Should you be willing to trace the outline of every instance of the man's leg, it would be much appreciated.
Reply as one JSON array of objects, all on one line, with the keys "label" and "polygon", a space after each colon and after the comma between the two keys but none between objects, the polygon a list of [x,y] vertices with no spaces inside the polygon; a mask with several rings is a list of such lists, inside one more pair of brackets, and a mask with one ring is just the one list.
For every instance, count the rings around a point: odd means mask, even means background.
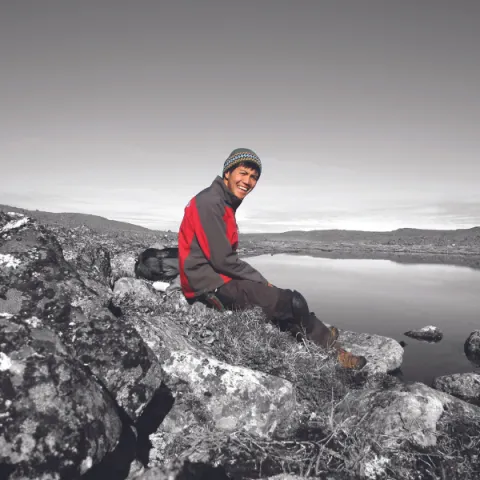
[{"label": "man's leg", "polygon": [[316,343],[327,348],[333,343],[331,338],[332,332],[322,322],[309,312],[307,303],[300,293],[287,289],[283,289],[273,286],[269,286],[247,280],[238,280],[234,279],[219,288],[215,294],[225,307],[240,310],[253,306],[261,306],[268,319],[278,326],[283,331],[290,331],[296,336],[300,335],[305,336]]},{"label": "man's leg", "polygon": [[261,307],[270,319],[275,313],[275,309],[282,295],[282,289],[271,287],[260,283],[247,280],[233,280],[223,285],[216,290],[215,294],[225,307],[236,310],[242,310],[249,307],[256,306]]},{"label": "man's leg", "polygon": [[351,353],[344,350],[341,344],[338,340],[339,333],[337,327],[328,327],[316,317],[314,313],[309,311],[308,305],[304,297],[298,291],[293,291],[293,308],[294,316],[302,323],[308,325],[307,330],[307,338],[313,342],[326,348],[332,348],[336,350],[339,363],[344,367],[358,369],[363,368],[367,362],[364,356],[356,356]]},{"label": "man's leg", "polygon": [[283,289],[273,286],[269,286],[246,280],[232,280],[218,289],[216,293],[219,299],[227,308],[242,309],[252,306],[260,306],[264,311],[268,319],[278,326],[283,331],[290,330],[295,336],[302,335],[323,346],[328,348],[331,332],[316,316],[311,316],[306,302],[302,295],[289,289]]},{"label": "man's leg", "polygon": [[301,333],[301,329],[297,324],[294,318],[292,310],[292,291],[262,284],[247,280],[236,280],[234,279],[218,288],[215,294],[225,307],[235,310],[242,310],[254,306],[260,306],[268,318],[267,319],[276,325],[283,331],[290,331],[295,336]]},{"label": "man's leg", "polygon": [[338,353],[338,359],[343,366],[350,368],[362,368],[366,362],[365,357],[357,357],[343,350],[337,341],[338,331],[335,327],[328,328],[325,324],[309,311],[307,302],[299,292],[266,285],[246,280],[237,280],[233,279],[216,290],[215,294],[225,307],[239,310],[254,306],[258,306],[262,308],[268,319],[278,326],[283,331],[289,331],[299,340],[305,337],[315,343],[325,348],[335,348]]}]

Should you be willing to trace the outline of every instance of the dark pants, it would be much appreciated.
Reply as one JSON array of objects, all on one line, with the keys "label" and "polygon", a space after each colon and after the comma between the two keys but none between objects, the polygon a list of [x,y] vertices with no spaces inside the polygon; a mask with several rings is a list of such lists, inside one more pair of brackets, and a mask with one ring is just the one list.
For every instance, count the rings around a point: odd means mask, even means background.
[{"label": "dark pants", "polygon": [[292,301],[293,291],[289,289],[283,289],[273,286],[269,286],[248,280],[238,280],[234,279],[218,288],[215,294],[226,308],[234,310],[242,310],[250,307],[257,306],[261,307],[266,315],[268,320],[271,321],[283,331],[289,331],[295,336],[305,330],[308,325],[302,325],[295,317],[292,307]]}]

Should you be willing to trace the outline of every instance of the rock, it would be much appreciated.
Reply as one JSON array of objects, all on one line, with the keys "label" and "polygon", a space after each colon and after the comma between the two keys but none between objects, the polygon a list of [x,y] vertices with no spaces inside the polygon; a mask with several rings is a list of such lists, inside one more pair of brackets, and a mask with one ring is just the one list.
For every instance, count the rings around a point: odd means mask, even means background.
[{"label": "rock", "polygon": [[71,260],[71,264],[72,262],[79,273],[84,272],[88,273],[88,278],[94,278],[99,282],[109,287],[112,273],[110,252],[102,246],[93,244],[83,247]]},{"label": "rock", "polygon": [[443,412],[443,405],[436,395],[429,391],[436,392],[421,384],[417,383],[412,385],[402,385],[386,391],[378,390],[368,390],[360,393],[354,392],[352,396],[348,396],[337,408],[334,420],[338,423],[344,422],[344,425],[357,422],[360,418],[365,417],[362,421],[362,435],[379,442],[380,446],[392,449],[397,446],[398,438],[407,439],[419,447],[425,448],[436,444],[435,430],[437,422]]},{"label": "rock", "polygon": [[123,277],[115,282],[113,290],[113,303],[117,306],[122,307],[129,306],[134,311],[140,308],[147,308],[154,309],[158,304],[162,302],[162,298],[148,281],[132,278]]},{"label": "rock", "polygon": [[165,466],[160,467],[160,466],[146,470],[142,475],[134,477],[137,480],[209,480],[228,480],[231,478],[226,473],[224,468],[220,466],[214,466],[200,462],[191,462],[187,460],[182,460],[178,459]]},{"label": "rock", "polygon": [[433,326],[425,326],[425,327],[415,330],[405,332],[404,335],[413,338],[430,342],[439,342],[443,338],[443,334],[437,327]]},{"label": "rock", "polygon": [[298,475],[291,475],[288,473],[282,473],[278,475],[274,475],[273,477],[263,477],[263,480],[303,480],[307,478],[308,477],[301,477]]},{"label": "rock", "polygon": [[156,355],[168,376],[186,383],[191,389],[193,398],[200,402],[206,422],[210,422],[215,428],[226,432],[243,429],[255,435],[267,436],[275,432],[279,427],[287,428],[295,421],[294,414],[296,406],[295,393],[291,383],[282,379],[245,368],[224,363],[208,355],[190,344],[182,335],[180,328],[165,316],[155,316],[147,318],[137,318],[135,322],[136,329]]},{"label": "rock", "polygon": [[167,245],[165,243],[161,242],[156,242],[152,244],[149,248],[160,250],[163,250]]},{"label": "rock", "polygon": [[178,275],[170,284],[165,293],[169,296],[175,292],[182,292],[180,275]]},{"label": "rock", "polygon": [[169,300],[173,306],[175,310],[180,312],[191,313],[192,308],[196,305],[204,305],[200,302],[196,302],[191,306],[183,294],[181,289],[174,288],[170,290],[167,289],[166,293],[169,298]]},{"label": "rock", "polygon": [[127,478],[126,480],[131,480],[136,479],[140,477],[146,472],[146,468],[145,467],[140,461],[135,459],[135,460],[131,462]]},{"label": "rock", "polygon": [[48,229],[31,220],[14,227],[10,216],[0,212],[0,228],[4,232],[0,237],[0,258],[8,258],[8,262],[0,263],[0,311],[16,315],[32,324],[36,328],[50,329],[59,336],[64,344],[71,347],[74,356],[89,367],[94,375],[108,390],[133,421],[140,415],[162,382],[161,366],[127,319],[118,320],[105,305],[105,301],[98,293],[87,287],[72,265],[63,258],[61,247]]},{"label": "rock", "polygon": [[69,251],[68,260],[86,287],[96,294],[97,298],[95,303],[106,307],[110,304],[113,295],[110,284],[111,278],[110,252],[103,247],[93,244],[88,244],[74,251]]},{"label": "rock", "polygon": [[[472,443],[470,450],[463,443],[462,436],[467,434],[463,419],[471,430],[478,433],[480,422],[480,409],[439,391],[433,389],[421,383],[407,384],[398,383],[388,390],[380,388],[349,393],[337,407],[333,420],[334,424],[340,425],[344,432],[355,432],[355,443],[357,450],[355,464],[350,466],[356,469],[359,478],[368,479],[386,478],[387,470],[396,472],[395,478],[426,478],[419,473],[418,477],[412,476],[418,468],[415,452],[439,448],[439,442],[449,442],[448,450],[454,445],[462,444],[464,458],[473,458],[474,448]],[[444,469],[445,478],[464,478],[457,475],[458,464],[445,462]]]},{"label": "rock", "polygon": [[111,281],[113,285],[119,278],[126,277],[135,277],[135,273],[134,271],[136,258],[136,254],[130,252],[125,253],[121,253],[114,255],[111,261],[112,275]]},{"label": "rock", "polygon": [[467,357],[470,361],[476,365],[480,366],[480,330],[476,330],[471,333],[467,339],[464,345],[464,350]]},{"label": "rock", "polygon": [[[166,381],[172,394],[172,406],[158,428],[148,436],[152,446],[149,455],[148,465],[152,466],[165,464],[175,459],[187,460],[193,462],[204,462],[209,463],[215,460],[210,444],[207,440],[215,430],[211,417],[204,409],[202,399],[198,399],[190,386],[183,381],[175,377],[169,377]],[[228,441],[223,433],[220,440],[215,442],[219,448]],[[201,443],[197,439],[202,439]]]},{"label": "rock", "polygon": [[[287,474],[281,474],[277,475],[268,477],[264,477],[264,480],[303,480],[307,478],[307,477],[295,475]],[[327,479],[328,480],[328,476]]]},{"label": "rock", "polygon": [[436,377],[433,382],[433,388],[449,394],[470,403],[480,406],[480,374],[472,373],[463,373],[461,374],[446,375],[444,376]]},{"label": "rock", "polygon": [[170,285],[171,284],[167,282],[157,281],[153,283],[152,286],[155,290],[161,292],[165,292]]},{"label": "rock", "polygon": [[395,340],[387,337],[371,334],[346,331],[340,331],[339,340],[343,345],[345,349],[356,355],[363,355],[367,360],[367,365],[363,368],[368,374],[379,373],[385,373],[393,371],[399,368],[402,364],[404,351],[401,345]]},{"label": "rock", "polygon": [[0,425],[0,470],[7,471],[7,465],[11,467],[10,480],[41,478],[45,480],[63,478],[77,478],[99,462],[105,455],[113,450],[119,439],[122,426],[114,403],[108,393],[97,384],[83,365],[72,357],[70,351],[53,332],[47,329],[30,327],[27,323],[13,317],[9,319],[0,318]]}]

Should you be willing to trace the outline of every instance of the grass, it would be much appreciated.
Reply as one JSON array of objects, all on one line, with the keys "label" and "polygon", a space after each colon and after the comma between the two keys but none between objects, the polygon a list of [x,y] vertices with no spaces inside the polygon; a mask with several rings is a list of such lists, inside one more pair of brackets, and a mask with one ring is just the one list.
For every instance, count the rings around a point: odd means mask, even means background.
[{"label": "grass", "polygon": [[[334,353],[328,352],[309,341],[299,343],[289,333],[284,332],[267,322],[263,312],[258,308],[225,314],[196,305],[179,309],[173,301],[167,301],[157,309],[156,314],[168,313],[177,324],[181,325],[186,337],[216,358],[229,364],[249,368],[286,379],[294,385],[299,409],[299,425],[295,432],[287,435],[281,431],[271,440],[255,438],[243,431],[236,432],[225,439],[224,434],[220,440],[217,433],[211,431],[207,437],[204,433],[194,431],[183,439],[185,447],[195,444],[201,438],[202,450],[210,449],[212,459],[224,465],[237,478],[257,478],[241,476],[254,472],[272,475],[283,472],[317,476],[329,471],[345,471],[345,458],[334,450],[342,447],[340,440],[342,434],[341,427],[333,423],[333,410],[340,400],[353,388],[363,383],[363,373],[338,368]],[[192,446],[188,448],[190,455]]]},{"label": "grass", "polygon": [[[361,428],[361,418],[356,426],[346,426],[333,420],[335,408],[351,390],[369,385],[362,372],[340,369],[333,354],[309,342],[299,343],[288,333],[280,331],[268,322],[259,308],[227,314],[217,312],[196,304],[190,307],[178,308],[173,301],[165,301],[155,313],[168,313],[183,329],[189,340],[220,360],[230,364],[246,367],[289,380],[294,386],[299,406],[299,425],[293,434],[280,432],[272,439],[255,438],[241,430],[227,437],[215,431],[193,431],[183,437],[184,453],[179,445],[175,455],[190,454],[197,448],[203,452],[208,451],[208,461],[223,465],[235,479],[250,478],[286,473],[322,478],[331,475],[339,479],[357,479],[357,465],[366,455],[366,440]],[[385,471],[389,479],[414,480],[433,480],[474,479],[479,478],[480,465],[475,453],[480,445],[480,425],[477,417],[459,421],[453,412],[445,412],[442,418],[443,426],[437,433],[437,446],[424,450],[419,450],[405,440],[392,451],[384,451],[373,442],[369,455],[391,459]],[[386,374],[382,380],[385,387],[397,381]]]}]

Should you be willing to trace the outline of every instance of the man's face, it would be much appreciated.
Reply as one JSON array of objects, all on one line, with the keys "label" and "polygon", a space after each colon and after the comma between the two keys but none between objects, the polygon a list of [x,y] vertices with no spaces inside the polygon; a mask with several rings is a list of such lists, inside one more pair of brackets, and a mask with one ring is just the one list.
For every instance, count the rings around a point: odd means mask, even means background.
[{"label": "man's face", "polygon": [[256,170],[248,167],[240,166],[225,174],[224,182],[228,189],[238,198],[242,200],[254,189],[258,180],[258,174]]}]

